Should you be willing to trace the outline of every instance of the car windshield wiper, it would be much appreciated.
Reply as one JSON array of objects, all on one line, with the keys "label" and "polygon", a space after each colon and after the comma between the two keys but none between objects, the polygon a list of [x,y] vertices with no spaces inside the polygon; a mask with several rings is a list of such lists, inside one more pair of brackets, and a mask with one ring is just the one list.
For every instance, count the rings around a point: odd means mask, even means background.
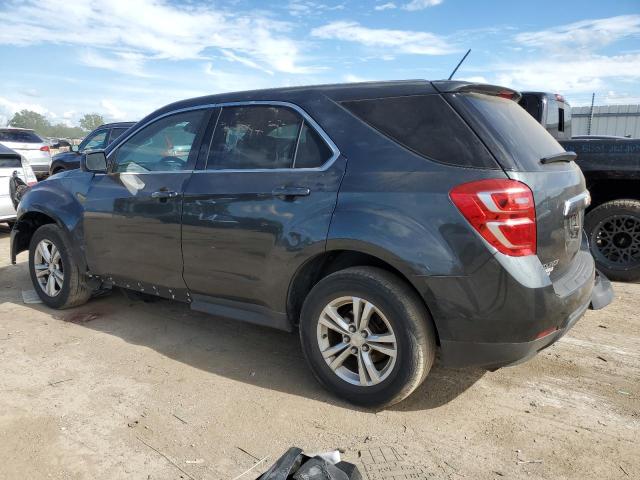
[{"label": "car windshield wiper", "polygon": [[574,161],[577,157],[577,153],[570,151],[566,151],[568,152],[563,152],[542,158],[540,161],[543,164],[553,163],[560,162],[567,162]]}]

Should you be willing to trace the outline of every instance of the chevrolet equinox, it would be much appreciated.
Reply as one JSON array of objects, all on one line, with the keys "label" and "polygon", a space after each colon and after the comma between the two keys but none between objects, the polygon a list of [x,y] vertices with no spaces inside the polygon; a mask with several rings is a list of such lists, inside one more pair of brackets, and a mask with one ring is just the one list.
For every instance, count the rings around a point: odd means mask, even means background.
[{"label": "chevrolet equinox", "polygon": [[428,375],[438,350],[443,365],[497,368],[522,361],[556,341],[585,313],[599,284],[582,226],[589,199],[583,175],[573,159],[517,102],[520,94],[506,88],[462,82],[398,81],[288,88],[214,95],[172,103],[145,117],[103,151],[90,152],[81,160],[81,169],[58,174],[32,188],[22,200],[11,236],[12,258],[28,249],[30,276],[43,303],[54,308],[74,307],[115,286],[188,303],[193,310],[299,333],[304,354],[317,380],[336,394],[357,404],[383,406],[405,399]]}]

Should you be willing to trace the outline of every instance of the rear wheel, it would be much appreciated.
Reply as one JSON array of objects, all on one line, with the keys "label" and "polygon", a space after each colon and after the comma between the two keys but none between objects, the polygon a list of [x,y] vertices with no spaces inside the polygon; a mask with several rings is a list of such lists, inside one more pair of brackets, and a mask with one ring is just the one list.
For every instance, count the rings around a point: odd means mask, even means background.
[{"label": "rear wheel", "polygon": [[596,261],[598,267],[609,279],[623,281],[633,281],[640,280],[640,200],[624,200],[610,201],[598,206],[588,213],[585,220],[585,228],[589,236],[591,251]]},{"label": "rear wheel", "polygon": [[58,309],[64,309],[84,304],[91,296],[92,291],[87,283],[86,278],[79,270],[78,266],[70,254],[70,246],[60,228],[54,224],[47,224],[38,228],[31,239],[29,251],[29,266],[32,282],[36,291],[41,299],[47,306]]},{"label": "rear wheel", "polygon": [[316,378],[329,390],[355,404],[380,407],[391,405],[404,399],[422,383],[434,361],[436,348],[435,335],[430,316],[421,300],[409,286],[389,272],[374,267],[353,267],[327,276],[314,287],[304,302],[300,323],[300,335],[304,354]]}]

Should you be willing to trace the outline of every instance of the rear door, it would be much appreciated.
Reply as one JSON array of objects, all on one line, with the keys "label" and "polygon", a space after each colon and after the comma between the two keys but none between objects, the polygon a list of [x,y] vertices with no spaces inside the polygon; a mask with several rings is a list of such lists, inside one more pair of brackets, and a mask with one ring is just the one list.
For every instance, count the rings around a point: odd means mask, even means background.
[{"label": "rear door", "polygon": [[195,172],[185,192],[183,222],[184,278],[195,299],[200,295],[212,302],[227,300],[258,304],[280,312],[284,312],[284,299],[292,273],[311,255],[323,251],[332,213],[336,203],[337,193],[344,170],[344,159],[340,158],[337,149],[310,118],[291,106],[276,104],[224,106],[219,113],[209,149],[205,153],[201,170]]},{"label": "rear door", "polygon": [[210,112],[204,109],[172,114],[156,119],[142,128],[109,153],[109,173],[95,176],[84,202],[84,233],[88,263],[93,273],[112,278],[117,282],[172,298],[185,293],[182,271],[181,233],[182,195],[195,163],[199,143]]},{"label": "rear door", "polygon": [[584,212],[589,200],[583,174],[575,162],[542,163],[541,159],[566,151],[530,114],[513,100],[494,95],[469,92],[450,94],[447,96],[488,146],[509,177],[527,184],[533,193],[536,206],[537,232],[537,253],[552,279],[562,275],[571,267],[573,259],[581,247]]}]

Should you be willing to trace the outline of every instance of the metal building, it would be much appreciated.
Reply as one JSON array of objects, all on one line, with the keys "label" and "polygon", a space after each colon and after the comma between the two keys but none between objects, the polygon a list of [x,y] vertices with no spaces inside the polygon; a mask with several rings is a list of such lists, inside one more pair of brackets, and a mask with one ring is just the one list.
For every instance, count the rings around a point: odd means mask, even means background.
[{"label": "metal building", "polygon": [[[594,109],[590,135],[602,135],[629,136],[632,138],[640,138],[640,105],[609,105],[605,106],[595,106]],[[572,136],[588,135],[588,127],[591,107],[587,106],[585,107],[573,107],[571,111],[572,116],[571,125]]]}]

